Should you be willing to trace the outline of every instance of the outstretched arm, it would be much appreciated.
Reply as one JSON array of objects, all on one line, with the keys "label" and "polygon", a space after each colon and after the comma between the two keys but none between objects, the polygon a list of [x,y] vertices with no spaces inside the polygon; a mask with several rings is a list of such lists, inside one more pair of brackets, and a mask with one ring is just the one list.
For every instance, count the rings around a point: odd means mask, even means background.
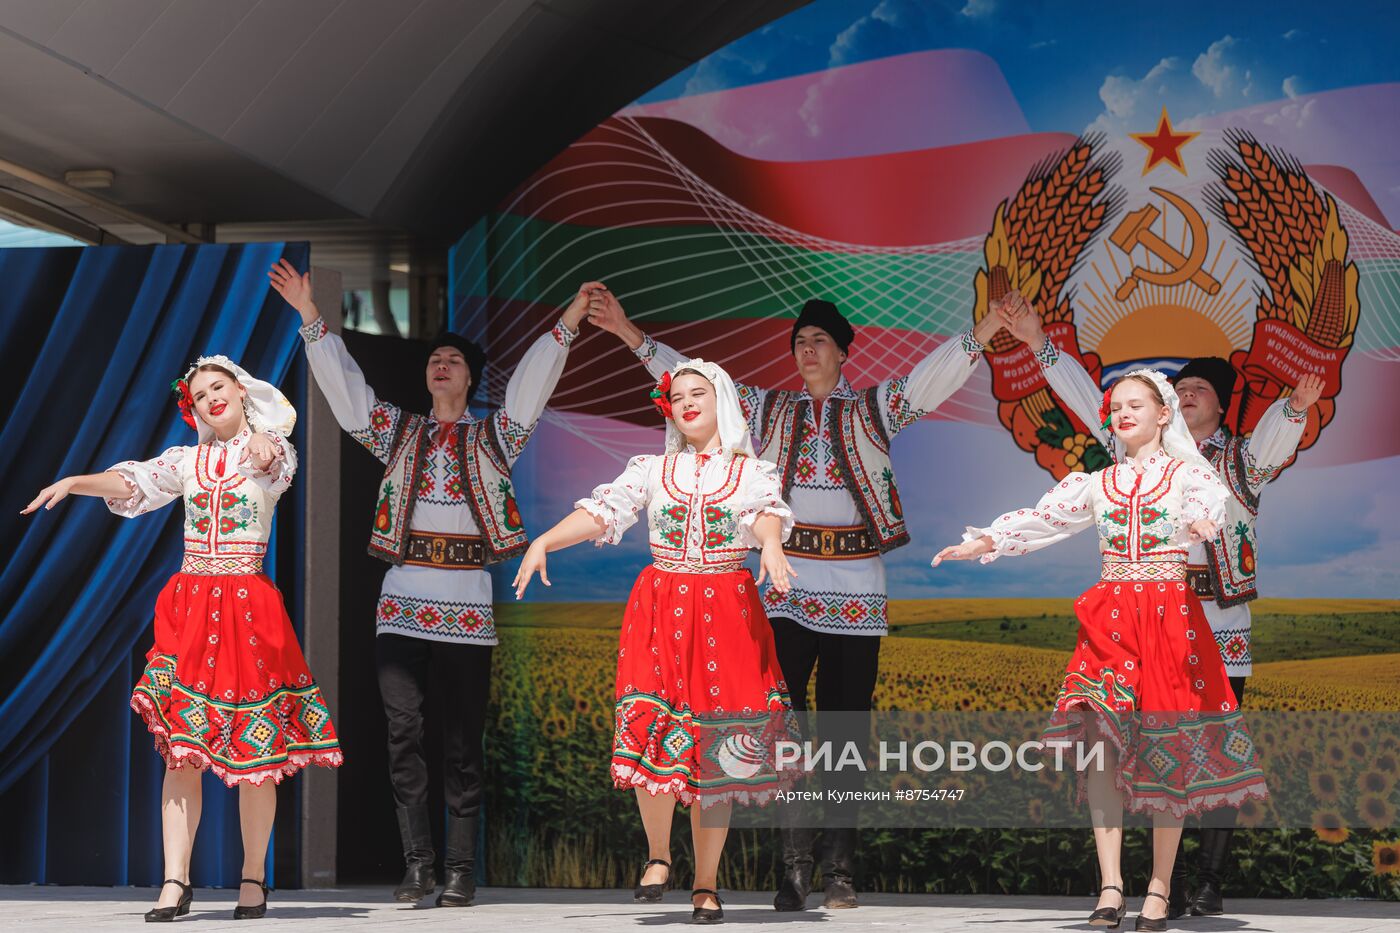
[{"label": "outstretched arm", "polygon": [[42,506],[46,510],[50,510],[59,502],[70,495],[92,496],[113,499],[126,499],[130,493],[125,480],[116,472],[105,472],[96,474],[78,475],[66,477],[46,487],[19,514],[31,514]]},{"label": "outstretched arm", "polygon": [[582,542],[600,538],[605,532],[604,522],[586,510],[579,508],[533,541],[523,557],[520,567],[512,583],[517,600],[521,598],[534,574],[538,572],[544,585],[551,586],[547,573],[546,553],[564,549]]},{"label": "outstretched arm", "polygon": [[1042,497],[1034,508],[1017,509],[1002,515],[986,528],[967,527],[961,544],[944,548],[933,558],[932,565],[936,567],[944,560],[963,560],[979,557],[984,564],[1004,555],[1021,555],[1049,546],[1093,525],[1091,494],[1093,480],[1088,473],[1072,473]]}]

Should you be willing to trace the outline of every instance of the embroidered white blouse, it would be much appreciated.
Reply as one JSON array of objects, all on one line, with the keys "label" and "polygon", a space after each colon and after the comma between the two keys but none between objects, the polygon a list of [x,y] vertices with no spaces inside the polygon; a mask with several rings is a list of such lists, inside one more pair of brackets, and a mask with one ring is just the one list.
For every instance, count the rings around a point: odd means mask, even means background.
[{"label": "embroidered white blouse", "polygon": [[104,503],[115,514],[128,518],[151,512],[182,497],[185,511],[182,572],[204,574],[261,574],[276,501],[290,487],[297,463],[295,450],[289,440],[273,433],[264,435],[272,440],[277,454],[265,472],[255,466],[247,447],[252,434],[246,429],[224,443],[216,440],[204,445],[171,447],[149,461],[123,461],[107,469],[123,478],[131,493],[126,499],[106,498]]},{"label": "embroidered white blouse", "polygon": [[966,542],[988,535],[995,548],[980,558],[984,564],[1004,555],[1022,555],[1046,547],[1093,526],[1098,531],[1104,579],[1182,579],[1190,546],[1189,525],[1204,518],[1221,523],[1228,491],[1217,475],[1206,466],[1189,465],[1160,451],[1135,464],[1131,459],[1094,473],[1072,473],[1042,497],[1036,507],[1013,510],[999,517],[987,528],[968,527],[963,537]]},{"label": "embroidered white blouse", "polygon": [[[496,645],[490,576],[487,571],[402,565],[387,569],[376,610],[376,634],[392,634],[443,642]],[[387,462],[405,410],[377,396],[340,337],[330,331],[320,317],[300,329],[312,373],[341,427],[382,462]],[[518,460],[564,369],[569,345],[577,335],[561,322],[533,342],[515,368],[507,384],[504,404],[492,413],[509,464]],[[481,533],[466,499],[469,489],[449,436],[445,443],[433,443],[428,451],[410,522],[411,531],[477,536]],[[429,412],[427,430],[435,438],[440,426]],[[464,427],[475,420],[468,411],[456,423]]]},{"label": "embroidered white blouse", "polygon": [[776,514],[781,520],[781,539],[785,541],[793,528],[793,514],[781,497],[780,483],[773,464],[749,456],[719,453],[698,455],[689,446],[685,452],[663,455],[645,455],[632,458],[619,478],[595,488],[591,496],[575,503],[605,523],[605,532],[596,544],[618,544],[624,532],[637,521],[639,512],[646,509],[654,564],[660,569],[691,573],[741,570],[747,551],[760,545],[753,532],[754,522],[763,514]]}]

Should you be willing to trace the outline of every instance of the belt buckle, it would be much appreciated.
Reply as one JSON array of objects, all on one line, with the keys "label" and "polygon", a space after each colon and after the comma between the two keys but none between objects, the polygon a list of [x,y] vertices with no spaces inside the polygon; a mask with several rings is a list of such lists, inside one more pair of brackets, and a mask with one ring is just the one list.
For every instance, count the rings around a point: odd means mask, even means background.
[{"label": "belt buckle", "polygon": [[819,534],[819,550],[821,555],[825,557],[835,556],[836,551],[836,535],[834,531],[827,529],[823,529]]},{"label": "belt buckle", "polygon": [[447,543],[446,538],[435,536],[430,539],[430,548],[429,559],[433,564],[440,565],[446,563],[447,555]]}]

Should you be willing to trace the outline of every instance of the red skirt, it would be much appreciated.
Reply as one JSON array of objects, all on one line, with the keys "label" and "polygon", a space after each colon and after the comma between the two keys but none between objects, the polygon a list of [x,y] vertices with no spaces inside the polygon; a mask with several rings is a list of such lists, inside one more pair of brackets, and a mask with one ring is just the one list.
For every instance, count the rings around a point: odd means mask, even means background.
[{"label": "red skirt", "polygon": [[256,785],[271,777],[277,783],[309,763],[336,768],[344,760],[326,704],[305,663],[279,590],[264,574],[201,575],[176,573],[162,590],[155,604],[154,639],[143,675],[133,689],[131,708],[142,717],[169,769],[190,765],[200,770],[211,769],[229,786],[245,781]]},{"label": "red skirt", "polygon": [[1197,597],[1183,581],[1103,580],[1081,595],[1074,606],[1079,620],[1078,644],[1068,665],[1045,741],[1078,741],[1084,738],[1088,719],[1092,719],[1117,752],[1116,782],[1128,811],[1180,817],[1269,795],[1264,779],[1208,621]]},{"label": "red skirt", "polygon": [[775,755],[778,741],[798,741],[798,732],[771,631],[754,579],[747,570],[722,573],[679,573],[649,567],[641,572],[628,599],[619,640],[612,775],[617,788],[643,787],[652,794],[672,793],[685,805],[697,802],[703,807],[725,802],[764,804],[799,775],[794,769],[777,770]]}]

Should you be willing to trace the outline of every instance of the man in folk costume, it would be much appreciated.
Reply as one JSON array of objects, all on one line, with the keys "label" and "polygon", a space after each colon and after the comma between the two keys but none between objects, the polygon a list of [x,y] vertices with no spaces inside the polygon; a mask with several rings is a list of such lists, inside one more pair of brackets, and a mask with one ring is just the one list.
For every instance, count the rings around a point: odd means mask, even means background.
[{"label": "man in folk costume", "polygon": [[300,313],[310,370],[341,427],[386,465],[370,535],[369,553],[389,563],[377,607],[376,668],[388,726],[390,770],[407,873],[393,896],[413,903],[435,890],[422,710],[429,688],[430,665],[449,672],[445,679],[444,792],[448,811],[444,862],[446,874],[438,906],[470,906],[475,892],[474,869],[483,773],[482,740],[493,648],[498,643],[493,621],[491,580],[484,567],[523,553],[528,544],[510,475],[563,371],[568,349],[586,312],[589,290],[601,285],[586,284],[556,324],[529,347],[508,382],[504,403],[486,419],[476,420],[466,407],[486,363],[480,347],[448,332],[431,341],[425,379],[434,404],[429,415],[415,415],[376,396],[339,337],[329,332],[312,299],[309,279],[282,262],[270,270],[271,285]]},{"label": "man in folk costume", "polygon": [[[979,361],[983,345],[1002,324],[989,314],[975,328],[949,339],[903,375],[859,391],[851,387],[841,372],[855,334],[850,323],[830,301],[815,299],[805,303],[791,329],[790,350],[805,387],[797,392],[735,384],[760,457],[775,463],[797,522],[785,546],[797,579],[786,594],[769,587],[763,595],[794,710],[808,710],[808,681],[816,668],[816,705],[821,711],[868,712],[872,706],[881,637],[887,633],[886,574],[881,555],[910,542],[888,450],[894,435],[936,408],[962,386]],[[657,379],[687,357],[651,338],[629,321],[616,298],[604,289],[592,293],[589,321],[619,336]],[[821,874],[827,908],[857,907],[854,885],[855,828],[828,828],[822,833]],[[774,906],[781,911],[804,910],[812,875],[816,830],[786,826],[781,832],[784,868]],[[863,750],[868,744],[868,727],[847,737]],[[838,735],[833,748],[847,747]]]},{"label": "man in folk costume", "polygon": [[[1233,396],[1237,373],[1227,360],[1217,357],[1192,358],[1177,372],[1174,382],[1184,418],[1197,446],[1228,487],[1226,519],[1214,540],[1193,545],[1188,554],[1187,581],[1201,600],[1238,703],[1243,703],[1246,680],[1252,669],[1250,646],[1251,616],[1249,603],[1256,598],[1257,537],[1255,528],[1263,487],[1275,478],[1294,455],[1306,429],[1308,409],[1319,399],[1325,383],[1318,375],[1304,376],[1291,394],[1266,408],[1248,439],[1235,435],[1222,423]],[[999,311],[1009,332],[1032,348],[1049,386],[1081,421],[1090,426],[1100,443],[1118,461],[1122,454],[1101,425],[1098,413],[1103,394],[1095,381],[1072,354],[1063,353],[1044,335],[1040,315],[1015,291],[1007,296]],[[1170,893],[1169,917],[1176,918],[1188,911],[1197,917],[1223,914],[1223,881],[1237,810],[1223,807],[1202,821],[1195,896],[1187,897],[1187,867],[1182,852],[1178,852]]]}]

